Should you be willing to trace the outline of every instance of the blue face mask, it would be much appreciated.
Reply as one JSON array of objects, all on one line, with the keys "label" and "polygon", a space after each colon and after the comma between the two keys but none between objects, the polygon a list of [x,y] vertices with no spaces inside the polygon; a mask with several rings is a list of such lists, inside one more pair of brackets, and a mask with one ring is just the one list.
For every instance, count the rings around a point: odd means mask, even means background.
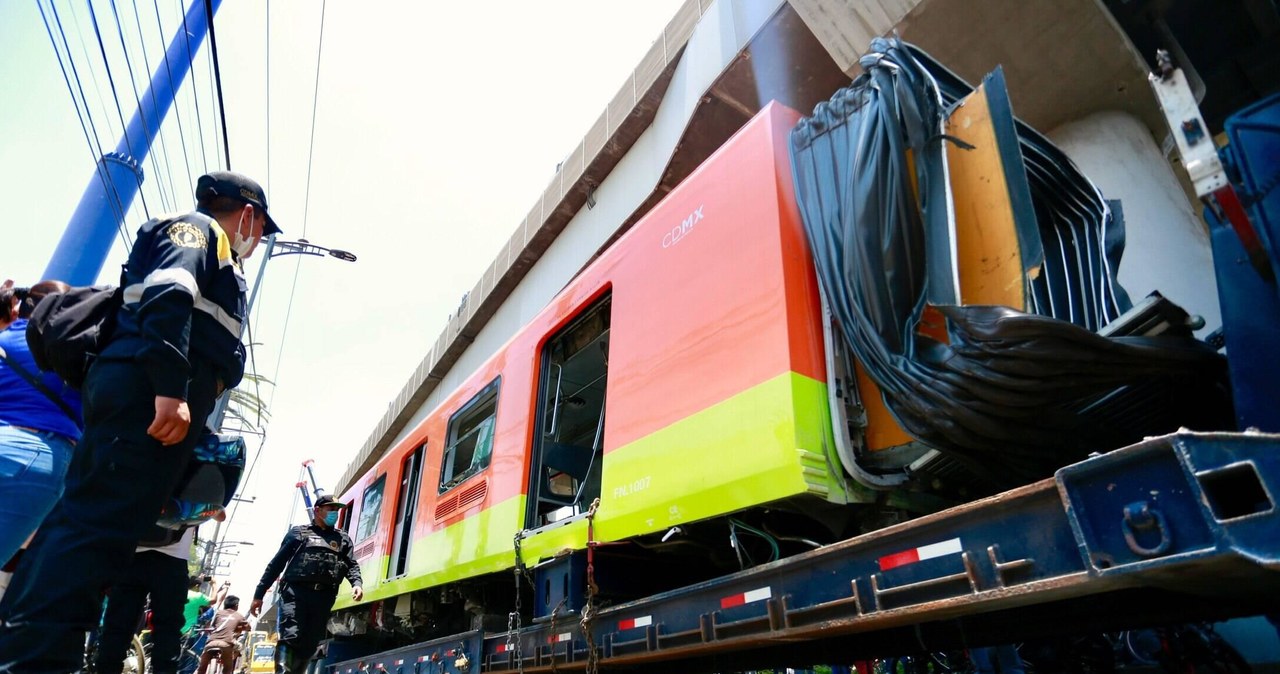
[{"label": "blue face mask", "polygon": [[338,522],[340,513],[337,510],[324,513],[323,520],[328,527],[334,527]]}]

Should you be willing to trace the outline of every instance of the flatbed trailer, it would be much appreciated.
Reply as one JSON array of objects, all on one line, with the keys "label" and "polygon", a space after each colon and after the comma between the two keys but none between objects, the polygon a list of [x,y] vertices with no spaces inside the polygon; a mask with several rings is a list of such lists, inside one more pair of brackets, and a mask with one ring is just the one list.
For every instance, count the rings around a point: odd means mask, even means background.
[{"label": "flatbed trailer", "polygon": [[473,631],[331,665],[334,673],[542,672],[679,663],[679,671],[731,671],[735,669],[841,663],[881,656],[1019,641],[1052,634],[1112,630],[1187,620],[1225,619],[1274,611],[1280,588],[1280,514],[1275,506],[1280,487],[1280,435],[1257,433],[1178,433],[1152,439],[1062,468],[1053,478],[717,579],[616,606],[586,609],[581,613],[502,632]]}]

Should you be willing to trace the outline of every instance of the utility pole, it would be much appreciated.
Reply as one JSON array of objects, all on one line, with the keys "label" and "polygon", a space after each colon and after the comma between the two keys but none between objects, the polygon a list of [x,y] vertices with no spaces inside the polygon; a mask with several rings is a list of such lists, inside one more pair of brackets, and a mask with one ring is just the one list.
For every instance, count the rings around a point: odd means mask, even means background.
[{"label": "utility pole", "polygon": [[217,520],[215,526],[213,536],[207,540],[206,550],[201,565],[201,571],[202,575],[212,576],[216,570],[214,564],[216,561],[215,549],[218,544],[219,535],[222,524],[222,520]]}]

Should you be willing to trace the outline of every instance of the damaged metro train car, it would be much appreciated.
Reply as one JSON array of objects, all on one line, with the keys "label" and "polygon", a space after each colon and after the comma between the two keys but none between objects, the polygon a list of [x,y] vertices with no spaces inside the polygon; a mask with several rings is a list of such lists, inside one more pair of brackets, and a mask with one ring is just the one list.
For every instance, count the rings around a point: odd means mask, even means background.
[{"label": "damaged metro train car", "polygon": [[586,550],[592,544],[592,601],[620,602],[731,573],[1039,479],[1068,463],[1179,427],[1226,428],[1231,424],[1220,355],[1191,335],[1196,320],[1158,296],[1132,301],[1115,280],[1124,242],[1121,212],[1057,148],[1014,118],[999,70],[973,88],[907,45],[879,39],[862,62],[865,73],[808,116],[771,103],[573,279],[547,306],[342,495],[366,585],[361,605],[344,589],[329,625],[335,634],[393,645],[476,628],[507,630],[513,613],[525,622],[579,611],[584,603]]}]

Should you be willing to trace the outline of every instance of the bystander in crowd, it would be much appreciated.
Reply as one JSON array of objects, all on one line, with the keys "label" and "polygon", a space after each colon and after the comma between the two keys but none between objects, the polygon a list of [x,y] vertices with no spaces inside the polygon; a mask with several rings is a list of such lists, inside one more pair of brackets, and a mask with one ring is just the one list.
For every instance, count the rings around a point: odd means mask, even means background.
[{"label": "bystander in crowd", "polygon": [[81,400],[78,392],[65,385],[56,375],[39,371],[28,347],[25,334],[28,319],[38,302],[48,294],[66,291],[67,285],[57,281],[44,281],[29,288],[16,287],[11,280],[0,286],[0,565],[4,565],[4,572],[0,574],[0,597],[4,591],[20,550],[47,515],[63,492],[65,476],[76,445],[81,436]]}]

